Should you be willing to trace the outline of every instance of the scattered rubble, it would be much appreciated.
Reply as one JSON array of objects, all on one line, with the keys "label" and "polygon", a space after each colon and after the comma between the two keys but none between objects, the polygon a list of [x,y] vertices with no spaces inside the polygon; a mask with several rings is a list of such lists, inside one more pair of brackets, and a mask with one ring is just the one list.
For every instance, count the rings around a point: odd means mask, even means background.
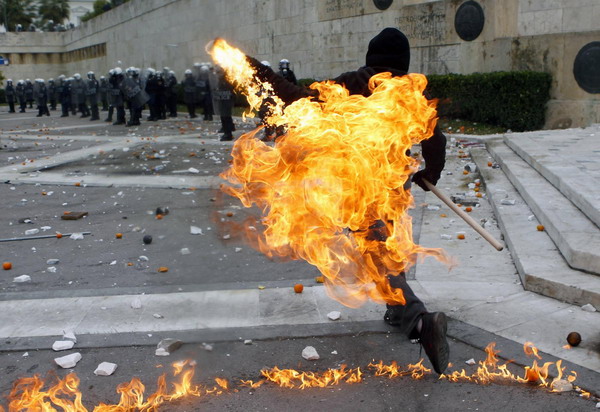
[{"label": "scattered rubble", "polygon": [[55,341],[52,346],[53,351],[62,351],[72,349],[74,346],[75,342],[71,340],[64,340],[60,341]]},{"label": "scattered rubble", "polygon": [[594,306],[588,303],[588,304],[583,305],[581,308],[583,311],[590,312],[596,312],[597,310]]},{"label": "scattered rubble", "polygon": [[117,364],[112,363],[108,362],[103,362],[98,365],[98,366],[94,372],[95,375],[100,376],[108,376],[112,375],[115,371],[117,367]]},{"label": "scattered rubble", "polygon": [[568,381],[563,379],[559,379],[552,382],[552,386],[551,384],[553,390],[559,392],[568,392],[573,390],[573,384]]},{"label": "scattered rubble", "polygon": [[13,280],[14,283],[22,283],[31,282],[31,277],[28,275],[20,275],[22,276],[15,277]]},{"label": "scattered rubble", "polygon": [[341,317],[341,312],[337,311],[332,311],[327,314],[328,319],[333,320],[331,321],[336,321],[340,319]]},{"label": "scattered rubble", "polygon": [[55,265],[59,263],[61,261],[58,259],[48,259],[46,263],[48,265]]},{"label": "scattered rubble", "polygon": [[321,358],[320,357],[315,348],[311,346],[306,346],[302,352],[302,357],[307,360],[318,360]]},{"label": "scattered rubble", "polygon": [[204,234],[201,228],[194,226],[190,226],[190,233],[193,235],[202,235]]},{"label": "scattered rubble", "polygon": [[162,340],[157,344],[157,348],[155,352],[155,356],[169,356],[173,352],[180,348],[184,342],[171,338],[167,338]]},{"label": "scattered rubble", "polygon": [[53,359],[55,363],[59,366],[64,369],[67,369],[75,367],[78,362],[82,359],[82,355],[78,352],[71,354],[61,357]]}]

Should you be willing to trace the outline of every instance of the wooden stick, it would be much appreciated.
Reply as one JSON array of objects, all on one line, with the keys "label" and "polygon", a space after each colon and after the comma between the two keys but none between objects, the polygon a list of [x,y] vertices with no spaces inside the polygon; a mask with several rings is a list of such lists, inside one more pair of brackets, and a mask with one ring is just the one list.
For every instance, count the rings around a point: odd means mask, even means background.
[{"label": "wooden stick", "polygon": [[486,240],[499,251],[503,250],[503,245],[498,241],[488,232],[470,216],[456,205],[450,198],[443,193],[436,187],[427,180],[423,179],[424,183],[431,191],[434,194],[441,200],[457,214],[476,231]]},{"label": "wooden stick", "polygon": [[[52,238],[57,238],[57,234],[53,234],[55,235],[42,235],[34,236],[18,237],[12,238],[0,239],[0,242],[24,241],[27,240],[45,239]],[[72,235],[72,233],[65,233],[67,234],[62,234],[61,238],[62,237],[67,237]],[[92,233],[90,232],[79,232],[83,235],[89,235]]]}]

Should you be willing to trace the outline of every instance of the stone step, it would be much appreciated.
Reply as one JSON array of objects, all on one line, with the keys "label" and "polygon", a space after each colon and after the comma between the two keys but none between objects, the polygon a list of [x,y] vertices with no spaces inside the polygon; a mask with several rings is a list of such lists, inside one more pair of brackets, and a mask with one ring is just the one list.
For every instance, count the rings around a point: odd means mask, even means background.
[{"label": "stone step", "polygon": [[598,161],[600,157],[600,140],[596,135],[600,135],[600,127],[586,129],[577,129],[566,131],[562,134],[553,133],[509,135],[505,137],[504,141],[509,147],[538,172],[575,205],[593,222],[600,227],[600,187],[597,183],[600,178],[600,170],[596,170]]},{"label": "stone step", "polygon": [[592,222],[566,197],[541,175],[523,160],[502,141],[490,140],[487,144],[487,149],[497,163],[499,163],[510,182],[518,191],[520,195],[531,209],[539,222],[544,226],[545,230],[558,248],[569,265],[573,268],[600,275],[600,229]]},{"label": "stone step", "polygon": [[[505,240],[525,289],[537,293],[566,302],[578,305],[592,304],[596,308],[600,307],[600,277],[595,275],[571,268],[567,263],[546,231],[537,231],[536,227],[538,223],[536,219],[530,220],[533,212],[502,170],[488,167],[488,163],[491,159],[490,154],[484,149],[473,149],[471,154],[480,171],[489,198]],[[515,200],[515,205],[504,205],[500,202],[506,198]]]}]

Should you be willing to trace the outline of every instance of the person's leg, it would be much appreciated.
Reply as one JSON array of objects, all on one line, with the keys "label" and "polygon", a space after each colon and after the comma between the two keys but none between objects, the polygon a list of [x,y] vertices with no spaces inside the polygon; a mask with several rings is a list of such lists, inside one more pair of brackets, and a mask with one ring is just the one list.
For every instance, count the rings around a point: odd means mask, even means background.
[{"label": "person's leg", "polygon": [[405,273],[401,272],[398,276],[388,276],[389,282],[392,287],[397,289],[401,289],[404,297],[406,301],[406,305],[387,305],[387,310],[383,319],[389,324],[401,328],[402,332],[406,334],[411,339],[417,339],[419,336],[417,327],[420,319],[427,311],[423,302],[415,295],[413,291],[407,283]]}]

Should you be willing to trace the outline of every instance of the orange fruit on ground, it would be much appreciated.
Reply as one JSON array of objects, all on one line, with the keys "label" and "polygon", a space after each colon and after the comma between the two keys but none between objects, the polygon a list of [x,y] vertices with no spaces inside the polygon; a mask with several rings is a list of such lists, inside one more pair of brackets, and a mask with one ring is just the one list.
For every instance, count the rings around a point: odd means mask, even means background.
[{"label": "orange fruit on ground", "polygon": [[156,214],[156,219],[159,220],[160,220],[164,217],[163,216],[162,214],[158,214],[157,216]]},{"label": "orange fruit on ground", "polygon": [[541,225],[537,225],[537,230],[540,231],[544,231],[545,227],[544,226],[540,224]]},{"label": "orange fruit on ground", "polygon": [[477,194],[476,192],[476,197],[481,198],[482,196],[482,195],[479,191]]},{"label": "orange fruit on ground", "polygon": [[324,277],[322,276],[317,276],[319,277],[315,277],[315,282],[318,283],[324,283]]},{"label": "orange fruit on ground", "polygon": [[488,164],[488,167],[492,167],[493,165],[493,163],[492,162],[488,162],[487,166]]},{"label": "orange fruit on ground", "polygon": [[118,239],[121,239],[123,235],[121,234],[123,233],[116,233],[115,237]]},{"label": "orange fruit on ground", "polygon": [[466,175],[470,174],[469,173],[469,171],[465,170],[463,170],[463,174]]},{"label": "orange fruit on ground", "polygon": [[75,185],[76,186],[78,187],[82,185],[81,184],[80,182],[76,182]]},{"label": "orange fruit on ground", "polygon": [[475,182],[475,186],[478,187],[480,187],[481,183],[482,182]]},{"label": "orange fruit on ground", "polygon": [[444,213],[443,213],[439,215],[441,216],[440,217],[444,218],[448,216]]},{"label": "orange fruit on ground", "polygon": [[2,266],[4,270],[8,270],[12,269],[12,263],[10,262],[3,262],[3,265]]},{"label": "orange fruit on ground", "polygon": [[295,284],[294,287],[294,292],[297,293],[301,293],[303,292],[303,288],[304,288],[302,284]]},{"label": "orange fruit on ground", "polygon": [[461,239],[465,239],[465,235],[461,233],[462,234],[458,234],[457,237],[457,238],[463,240]]},{"label": "orange fruit on ground", "polygon": [[61,239],[63,235],[60,233],[56,233],[56,238],[60,239],[60,237]]},{"label": "orange fruit on ground", "polygon": [[158,270],[158,272],[162,273],[167,272],[168,272],[169,268],[168,270],[168,267],[159,267]]},{"label": "orange fruit on ground", "polygon": [[465,210],[467,212],[471,212],[472,210],[472,208],[470,207],[466,207]]}]

